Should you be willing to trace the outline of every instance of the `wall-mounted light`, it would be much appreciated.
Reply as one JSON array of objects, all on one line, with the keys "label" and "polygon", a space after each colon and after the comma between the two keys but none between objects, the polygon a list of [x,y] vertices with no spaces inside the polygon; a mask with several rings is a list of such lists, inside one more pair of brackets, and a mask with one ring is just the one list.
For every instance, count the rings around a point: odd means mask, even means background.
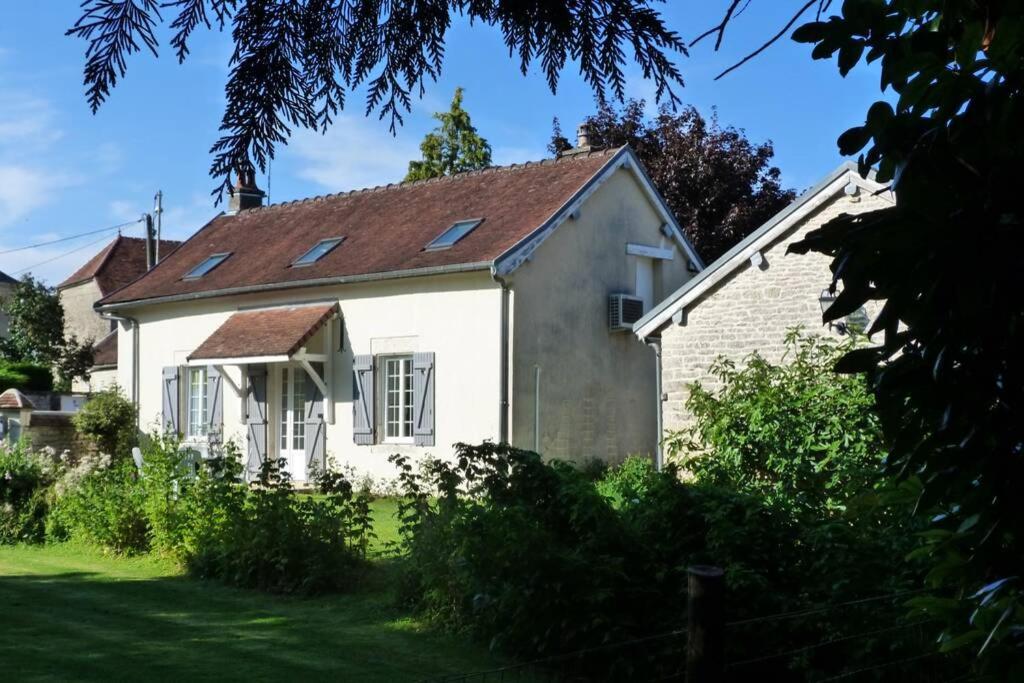
[{"label": "wall-mounted light", "polygon": [[[829,329],[833,329],[841,335],[845,335],[853,333],[863,333],[867,328],[870,322],[868,314],[864,306],[860,308],[838,321],[832,321],[828,323]],[[826,288],[819,294],[819,303],[823,316],[836,300],[837,296],[830,288]]]}]

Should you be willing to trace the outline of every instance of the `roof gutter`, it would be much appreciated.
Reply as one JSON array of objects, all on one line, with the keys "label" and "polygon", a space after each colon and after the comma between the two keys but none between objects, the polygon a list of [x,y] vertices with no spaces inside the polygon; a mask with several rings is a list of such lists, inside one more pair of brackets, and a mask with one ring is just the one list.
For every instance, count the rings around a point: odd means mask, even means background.
[{"label": "roof gutter", "polygon": [[270,292],[304,288],[378,281],[445,274],[492,270],[493,262],[487,261],[451,265],[344,276],[287,282],[280,282],[169,295],[107,303],[98,302],[94,309],[101,312],[111,311],[138,306],[191,301],[244,294]]}]

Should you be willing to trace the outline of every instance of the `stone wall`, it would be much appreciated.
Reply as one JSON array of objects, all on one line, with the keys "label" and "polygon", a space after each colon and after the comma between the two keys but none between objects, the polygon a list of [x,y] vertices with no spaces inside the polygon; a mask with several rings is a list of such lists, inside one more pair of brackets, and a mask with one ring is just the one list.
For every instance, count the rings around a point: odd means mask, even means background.
[{"label": "stone wall", "polygon": [[706,388],[717,388],[707,369],[719,355],[739,362],[755,350],[772,362],[782,358],[786,331],[799,325],[807,332],[835,334],[822,324],[819,296],[831,281],[830,258],[817,254],[786,254],[787,247],[810,231],[843,213],[858,213],[892,205],[887,198],[873,196],[862,190],[857,197],[849,197],[840,193],[802,220],[761,253],[764,260],[760,267],[745,263],[688,307],[684,326],[670,323],[662,330],[663,377],[663,418],[665,431],[675,431],[691,423],[692,418],[685,406],[691,384],[698,381]]},{"label": "stone wall", "polygon": [[30,413],[27,426],[22,422],[21,436],[28,439],[34,448],[52,447],[58,455],[66,450],[78,457],[90,453],[95,453],[96,449],[91,441],[76,431],[71,418],[73,413],[50,411],[35,411]]},{"label": "stone wall", "polygon": [[93,306],[102,296],[98,286],[94,279],[62,289],[59,294],[61,304],[64,310],[65,318],[65,332],[67,336],[75,335],[80,341],[90,340],[94,342],[98,342],[108,335],[111,330],[111,322],[103,318],[94,310]]}]

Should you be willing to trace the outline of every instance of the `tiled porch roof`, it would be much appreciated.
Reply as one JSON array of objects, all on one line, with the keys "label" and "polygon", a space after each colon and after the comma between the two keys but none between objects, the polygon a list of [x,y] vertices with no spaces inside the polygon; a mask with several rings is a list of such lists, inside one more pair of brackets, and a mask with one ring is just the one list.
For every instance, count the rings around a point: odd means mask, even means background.
[{"label": "tiled porch roof", "polygon": [[338,309],[337,303],[320,305],[273,308],[236,312],[187,357],[189,361],[202,360],[214,361],[220,359],[292,356],[325,324]]}]

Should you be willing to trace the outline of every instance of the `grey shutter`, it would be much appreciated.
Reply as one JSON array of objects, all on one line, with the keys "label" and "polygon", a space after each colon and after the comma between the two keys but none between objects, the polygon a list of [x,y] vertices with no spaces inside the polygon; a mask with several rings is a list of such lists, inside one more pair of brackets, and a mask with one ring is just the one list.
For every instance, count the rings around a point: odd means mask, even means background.
[{"label": "grey shutter", "polygon": [[[307,378],[305,385],[306,389],[305,404],[305,451],[307,479],[311,479],[313,474],[317,472],[323,472],[325,468],[325,442],[324,397],[319,387],[311,378]],[[323,363],[310,363],[315,372],[323,377]]]},{"label": "grey shutter", "polygon": [[215,366],[207,366],[207,396],[208,418],[207,431],[209,444],[222,444],[223,428],[223,377]]},{"label": "grey shutter", "polygon": [[162,371],[162,410],[163,430],[165,434],[181,435],[180,410],[179,367],[164,367]]},{"label": "grey shutter", "polygon": [[435,446],[434,386],[435,382],[434,353],[430,352],[413,354],[414,431],[414,443],[418,446]]},{"label": "grey shutter", "polygon": [[353,434],[355,443],[361,445],[374,444],[375,417],[374,412],[374,364],[372,355],[358,355],[353,358]]},{"label": "grey shutter", "polygon": [[246,415],[248,438],[248,449],[247,468],[250,478],[259,471],[267,456],[268,438],[267,399],[267,366],[262,364],[247,366],[247,406]]}]

